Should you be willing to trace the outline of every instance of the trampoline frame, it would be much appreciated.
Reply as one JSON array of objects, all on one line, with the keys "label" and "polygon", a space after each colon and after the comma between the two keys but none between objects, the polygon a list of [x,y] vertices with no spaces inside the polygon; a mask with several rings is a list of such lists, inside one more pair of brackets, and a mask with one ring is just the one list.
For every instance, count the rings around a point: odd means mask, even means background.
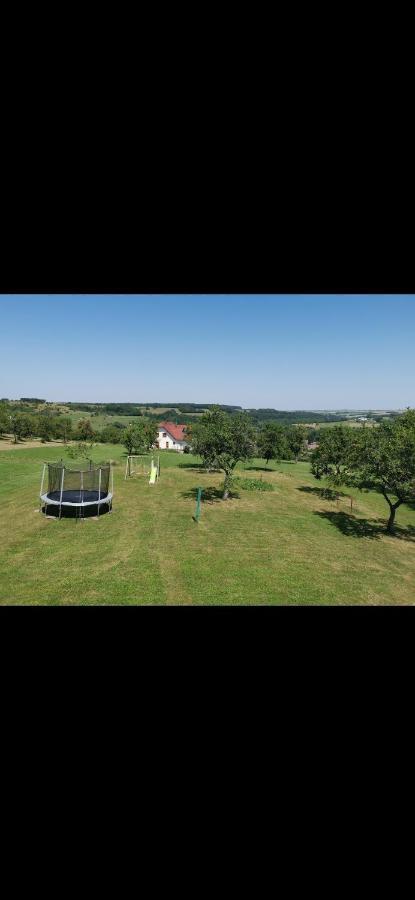
[{"label": "trampoline frame", "polygon": [[112,511],[112,504],[114,491],[113,476],[113,467],[110,461],[110,489],[106,495],[101,498],[101,474],[102,466],[97,467],[99,470],[99,477],[98,498],[93,500],[88,500],[80,499],[79,502],[65,500],[64,495],[64,485],[65,471],[78,471],[81,477],[80,495],[82,498],[83,492],[83,470],[71,470],[63,464],[60,488],[59,492],[60,496],[59,500],[51,499],[48,492],[44,493],[43,489],[46,469],[48,468],[48,463],[44,463],[43,467],[39,497],[39,512],[45,511],[45,515],[48,506],[52,506],[59,507],[59,519],[61,519],[62,513],[62,507],[79,510],[79,517],[82,518],[82,509],[97,506],[97,515],[99,518],[100,509],[102,505],[107,505],[110,514]]}]

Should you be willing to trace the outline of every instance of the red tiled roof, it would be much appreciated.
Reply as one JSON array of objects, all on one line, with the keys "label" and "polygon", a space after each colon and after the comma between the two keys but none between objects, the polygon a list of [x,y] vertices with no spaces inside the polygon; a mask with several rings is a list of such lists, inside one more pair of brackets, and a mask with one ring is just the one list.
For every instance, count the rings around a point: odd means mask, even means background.
[{"label": "red tiled roof", "polygon": [[177,441],[185,441],[186,437],[184,433],[186,426],[185,424],[181,424],[177,425],[173,423],[169,422],[163,422],[159,424],[158,428],[167,432]]}]

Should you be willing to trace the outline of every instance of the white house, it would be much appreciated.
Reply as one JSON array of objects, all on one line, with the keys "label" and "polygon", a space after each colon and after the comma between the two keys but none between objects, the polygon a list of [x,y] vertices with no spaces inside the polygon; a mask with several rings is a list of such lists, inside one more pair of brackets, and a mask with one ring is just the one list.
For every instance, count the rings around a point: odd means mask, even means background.
[{"label": "white house", "polygon": [[179,425],[169,422],[162,422],[158,427],[158,437],[155,445],[161,450],[168,449],[172,449],[179,452],[183,452],[188,443],[185,439],[185,433],[186,425],[179,424]]}]

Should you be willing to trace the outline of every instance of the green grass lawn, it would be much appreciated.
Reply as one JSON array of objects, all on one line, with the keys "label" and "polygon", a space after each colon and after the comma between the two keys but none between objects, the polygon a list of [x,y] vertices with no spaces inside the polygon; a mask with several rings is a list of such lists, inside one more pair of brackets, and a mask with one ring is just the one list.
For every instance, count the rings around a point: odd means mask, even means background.
[{"label": "green grass lawn", "polygon": [[[94,460],[115,459],[114,480],[115,493],[113,513],[80,522],[45,518],[37,510],[42,461],[61,458],[64,447],[0,450],[0,604],[318,604],[378,604],[415,603],[415,510],[403,505],[397,512],[397,536],[389,537],[382,531],[388,513],[385,501],[378,494],[353,492],[353,513],[348,498],[328,499],[321,494],[322,483],[312,477],[308,463],[270,464],[268,471],[260,459],[238,469],[238,494],[226,503],[219,499],[223,475],[203,471],[194,456],[161,452],[161,480],[152,488],[144,476],[124,481],[125,451],[121,446],[97,445],[93,450]],[[244,490],[243,482],[262,478],[273,484],[273,491]],[[205,489],[200,524],[193,522],[197,486]]]}]

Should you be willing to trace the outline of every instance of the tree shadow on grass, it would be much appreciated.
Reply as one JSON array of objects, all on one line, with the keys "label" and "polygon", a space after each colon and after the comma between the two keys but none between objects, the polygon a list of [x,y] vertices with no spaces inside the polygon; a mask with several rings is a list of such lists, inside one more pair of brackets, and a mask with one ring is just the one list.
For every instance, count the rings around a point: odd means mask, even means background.
[{"label": "tree shadow on grass", "polygon": [[302,492],[313,494],[320,497],[325,500],[334,501],[343,497],[350,497],[347,495],[343,492],[334,490],[330,488],[322,488],[307,486],[301,486],[296,489]]},{"label": "tree shadow on grass", "polygon": [[267,473],[280,472],[277,469],[269,467],[264,467],[253,465],[247,465],[243,467],[243,471],[248,471],[246,472],[252,471],[269,472]]},{"label": "tree shadow on grass", "polygon": [[180,463],[178,467],[185,469],[189,469],[193,471],[197,471],[202,474],[208,474],[212,473],[213,474],[218,473],[222,470],[211,468],[213,469],[208,469],[200,463]]},{"label": "tree shadow on grass", "polygon": [[[223,501],[223,488],[208,487],[203,489],[202,498],[202,503],[214,503]],[[194,488],[188,491],[180,493],[180,496],[184,499],[190,499],[196,502],[198,488]],[[240,496],[238,492],[232,490],[229,499],[240,499]]]},{"label": "tree shadow on grass", "polygon": [[[387,535],[386,528],[386,519],[380,519],[370,520],[353,516],[344,512],[324,511],[315,511],[313,514],[327,520],[345,535],[360,538],[367,538],[378,540],[383,536]],[[398,539],[415,543],[415,527],[410,525],[405,528],[396,525],[393,531],[389,536]]]}]

